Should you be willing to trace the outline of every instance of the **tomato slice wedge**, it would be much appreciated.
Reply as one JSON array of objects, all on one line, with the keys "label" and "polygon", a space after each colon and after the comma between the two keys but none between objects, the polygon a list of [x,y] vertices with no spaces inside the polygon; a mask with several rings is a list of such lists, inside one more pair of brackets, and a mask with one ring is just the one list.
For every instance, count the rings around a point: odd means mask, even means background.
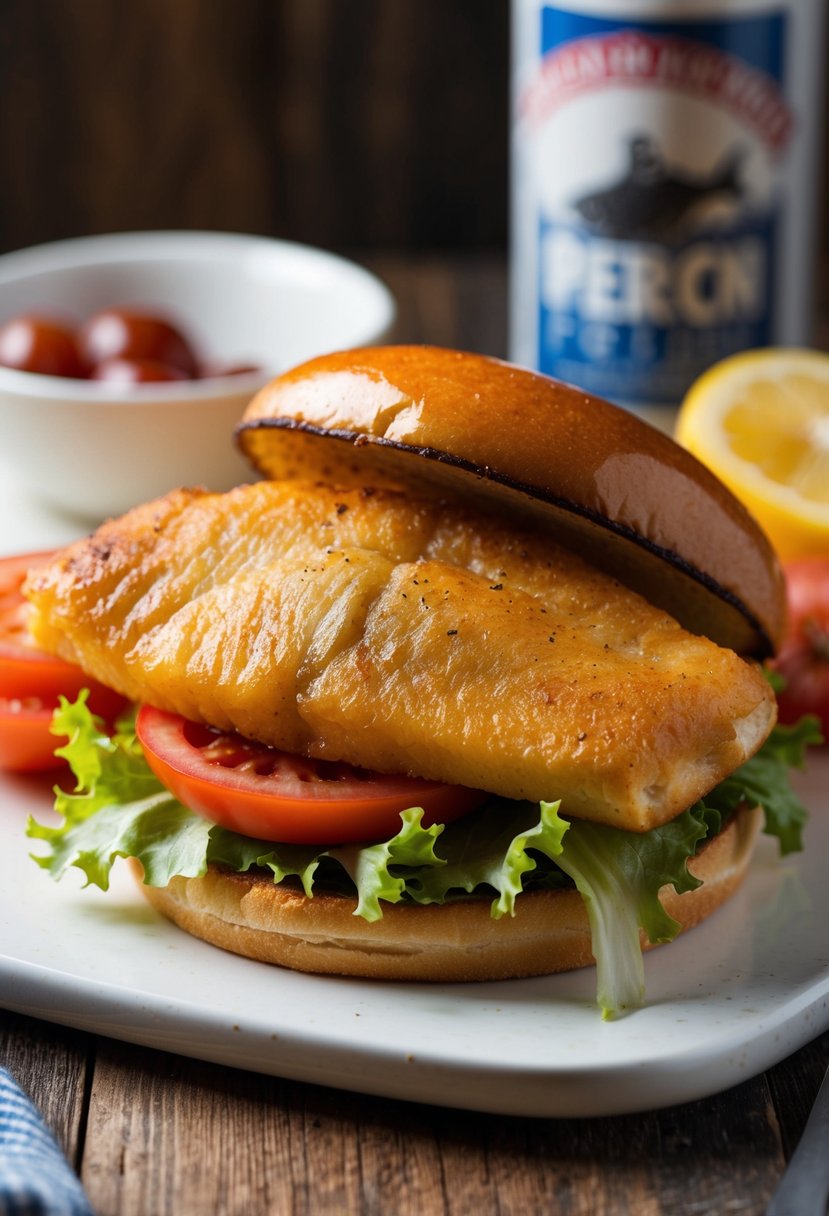
[{"label": "tomato slice wedge", "polygon": [[85,678],[79,668],[56,657],[46,654],[37,647],[28,630],[28,606],[21,593],[21,587],[28,571],[47,562],[53,554],[46,552],[20,555],[0,559],[0,695],[9,698],[34,696],[56,703],[58,694],[73,696],[83,687]]},{"label": "tomato slice wedge", "polygon": [[0,558],[0,768],[12,771],[38,771],[60,767],[65,762],[53,756],[59,741],[50,731],[52,712],[57,706],[59,694],[73,701],[84,687],[90,690],[88,703],[91,711],[111,722],[126,703],[122,696],[89,677],[77,666],[39,650],[27,629],[28,606],[21,593],[22,584],[28,571],[49,561],[53,552],[39,552]]},{"label": "tomato slice wedge", "polygon": [[24,700],[0,698],[0,769],[15,772],[33,772],[46,771],[62,767],[66,762],[53,753],[60,744],[60,740],[49,731],[54,707],[44,705],[37,697]]},{"label": "tomato slice wedge", "polygon": [[411,807],[423,807],[425,825],[453,821],[483,803],[489,795],[462,787],[401,776],[388,776],[361,770],[344,763],[302,758],[255,742],[234,733],[216,731],[169,712],[142,705],[135,726],[149,766],[166,787],[189,809],[228,829],[256,839],[286,843],[330,845],[388,839],[400,829],[400,812]]}]

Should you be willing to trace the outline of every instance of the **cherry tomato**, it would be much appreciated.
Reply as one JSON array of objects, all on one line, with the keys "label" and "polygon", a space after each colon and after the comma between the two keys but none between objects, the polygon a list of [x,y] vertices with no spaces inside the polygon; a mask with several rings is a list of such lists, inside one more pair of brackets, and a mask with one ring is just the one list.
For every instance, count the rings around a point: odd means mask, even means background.
[{"label": "cherry tomato", "polygon": [[131,384],[157,382],[180,381],[191,379],[180,368],[148,359],[113,358],[96,365],[90,379],[112,383]]},{"label": "cherry tomato", "polygon": [[80,353],[75,334],[69,327],[53,319],[32,315],[21,315],[7,322],[0,330],[0,364],[18,370],[74,378],[84,378],[89,372]]},{"label": "cherry tomato", "polygon": [[194,723],[174,713],[141,706],[135,727],[149,766],[166,787],[188,808],[228,829],[257,839],[302,844],[332,844],[387,839],[400,829],[400,812],[411,807],[423,807],[425,824],[452,821],[480,805],[489,796],[479,791],[406,777],[387,776],[363,771],[343,763],[300,758],[230,733],[223,733]]},{"label": "cherry tomato", "polygon": [[48,730],[60,694],[73,701],[84,687],[90,690],[88,703],[93,712],[111,723],[125,704],[124,698],[88,676],[77,666],[43,652],[35,645],[27,626],[28,608],[20,590],[27,571],[49,560],[50,552],[0,558],[0,768],[16,771],[48,770],[64,763],[53,754],[60,741]]},{"label": "cherry tomato", "polygon": [[785,679],[786,687],[778,696],[781,722],[791,723],[806,713],[815,714],[820,720],[824,739],[829,741],[829,557],[801,559],[787,564],[785,568],[789,608],[789,628],[775,666]]},{"label": "cherry tomato", "polygon": [[92,367],[113,359],[148,360],[177,367],[190,379],[197,375],[197,363],[191,347],[180,331],[162,317],[125,309],[110,308],[99,312],[89,319],[82,328],[79,339],[82,355]]}]

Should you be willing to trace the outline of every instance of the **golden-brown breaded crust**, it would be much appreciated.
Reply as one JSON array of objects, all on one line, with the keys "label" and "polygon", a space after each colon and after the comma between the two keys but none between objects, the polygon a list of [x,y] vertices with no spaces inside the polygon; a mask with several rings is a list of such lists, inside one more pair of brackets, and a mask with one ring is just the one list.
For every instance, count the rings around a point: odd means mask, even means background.
[{"label": "golden-brown breaded crust", "polygon": [[762,530],[729,490],[687,451],[637,417],[579,389],[486,356],[427,346],[383,346],[322,355],[277,377],[253,399],[236,434],[241,449],[254,466],[271,478],[310,476],[336,483],[376,484],[379,477],[419,487],[431,483],[466,498],[484,496],[500,509],[535,514],[588,558],[673,614],[683,625],[741,653],[767,654],[781,640],[785,619],[785,596],[781,569]]},{"label": "golden-brown breaded crust", "polygon": [[[494,920],[490,914],[490,898],[469,898],[438,906],[384,905],[383,919],[370,923],[354,915],[355,901],[344,896],[320,894],[309,899],[295,889],[274,884],[267,872],[240,875],[211,866],[204,878],[174,878],[167,888],[140,887],[153,906],[185,931],[223,949],[261,961],[301,971],[379,979],[455,982],[497,980],[555,973],[593,964],[589,926],[582,898],[575,890],[527,893],[519,897],[515,916]],[[733,894],[745,877],[760,824],[759,812],[743,810],[689,865],[704,885],[680,896],[669,886],[661,896],[666,909],[686,930],[706,918]]]},{"label": "golden-brown breaded crust", "polygon": [[758,666],[682,630],[669,616],[550,540],[549,536],[482,513],[390,490],[371,493],[293,482],[263,482],[220,495],[179,493],[112,522],[32,576],[28,592],[34,607],[33,630],[38,642],[129,697],[291,752],[481,789],[515,799],[563,799],[564,813],[642,832],[672,818],[718,783],[760,746],[775,721],[775,699]]}]

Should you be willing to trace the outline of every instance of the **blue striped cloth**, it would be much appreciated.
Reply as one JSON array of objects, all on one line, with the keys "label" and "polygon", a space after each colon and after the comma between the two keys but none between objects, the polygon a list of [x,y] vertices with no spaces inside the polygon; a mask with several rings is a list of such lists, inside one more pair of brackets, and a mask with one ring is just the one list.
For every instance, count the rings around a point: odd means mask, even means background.
[{"label": "blue striped cloth", "polygon": [[5,1069],[0,1068],[0,1216],[92,1216],[92,1210],[81,1186],[39,1113]]}]

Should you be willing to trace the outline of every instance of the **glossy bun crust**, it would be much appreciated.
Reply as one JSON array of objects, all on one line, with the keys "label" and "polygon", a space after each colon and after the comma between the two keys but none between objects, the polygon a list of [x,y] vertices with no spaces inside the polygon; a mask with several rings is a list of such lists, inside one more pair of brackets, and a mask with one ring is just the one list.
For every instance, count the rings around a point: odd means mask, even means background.
[{"label": "glossy bun crust", "polygon": [[757,524],[730,492],[688,452],[634,415],[565,384],[488,357],[431,347],[389,346],[342,352],[317,358],[275,379],[254,398],[236,432],[239,446],[257,470],[272,479],[311,475],[332,484],[434,483],[445,496],[482,497],[500,510],[534,517],[577,552],[673,615],[682,625],[744,655],[767,656],[777,647],[785,625],[785,597],[781,572],[770,545]]},{"label": "glossy bun crust", "polygon": [[[297,888],[275,884],[267,871],[239,875],[211,865],[204,878],[174,878],[167,888],[141,887],[153,906],[187,932],[233,953],[299,971],[388,980],[460,982],[498,980],[548,974],[593,965],[590,932],[583,898],[574,890],[527,893],[519,897],[515,916],[494,920],[490,914],[490,898],[465,898],[443,905],[420,906],[384,905],[383,919],[372,923],[353,915],[355,902],[346,896],[319,894],[309,899]],[[689,865],[704,885],[679,897],[671,886],[662,892],[663,907],[687,929],[702,921],[734,893],[744,878],[759,828],[760,812],[743,810]]]}]

